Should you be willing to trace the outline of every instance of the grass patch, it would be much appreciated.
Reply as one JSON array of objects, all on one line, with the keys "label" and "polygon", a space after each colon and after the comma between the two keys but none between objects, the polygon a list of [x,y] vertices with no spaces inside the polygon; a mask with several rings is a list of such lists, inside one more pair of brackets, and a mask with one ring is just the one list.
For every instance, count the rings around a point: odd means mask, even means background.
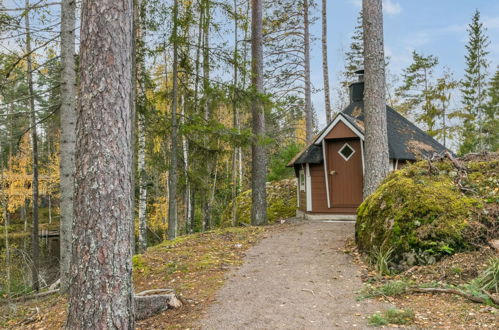
[{"label": "grass patch", "polygon": [[499,293],[499,257],[490,258],[488,267],[476,278],[473,282],[476,286],[482,290],[486,291],[490,291],[494,292]]},{"label": "grass patch", "polygon": [[375,327],[391,324],[404,325],[409,324],[414,322],[414,316],[415,318],[414,312],[410,309],[400,309],[390,308],[381,313],[376,313],[369,317],[368,322],[369,326],[377,326]]},{"label": "grass patch", "polygon": [[362,300],[375,297],[388,296],[394,296],[406,293],[409,288],[409,283],[405,281],[399,280],[394,281],[389,281],[380,286],[376,286],[369,284],[364,285],[363,289],[361,290],[360,294],[357,298],[357,300]]},{"label": "grass patch", "polygon": [[390,271],[389,264],[392,260],[393,248],[384,249],[380,247],[381,248],[375,248],[372,252],[369,259],[371,266],[373,266],[379,276],[390,275]]}]

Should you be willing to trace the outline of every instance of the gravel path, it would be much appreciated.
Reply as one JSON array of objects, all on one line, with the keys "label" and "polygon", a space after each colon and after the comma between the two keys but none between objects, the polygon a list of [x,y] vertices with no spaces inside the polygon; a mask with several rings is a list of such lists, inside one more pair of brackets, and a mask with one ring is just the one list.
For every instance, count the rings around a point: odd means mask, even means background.
[{"label": "gravel path", "polygon": [[281,232],[276,232],[249,250],[245,258],[245,263],[238,269],[231,272],[224,286],[217,295],[216,301],[208,310],[201,322],[202,329],[360,329],[367,328],[366,317],[387,307],[376,302],[356,301],[356,291],[362,286],[360,278],[360,268],[353,264],[350,256],[338,250],[344,246],[345,239],[353,233],[354,223],[344,223],[310,222],[293,226]]}]

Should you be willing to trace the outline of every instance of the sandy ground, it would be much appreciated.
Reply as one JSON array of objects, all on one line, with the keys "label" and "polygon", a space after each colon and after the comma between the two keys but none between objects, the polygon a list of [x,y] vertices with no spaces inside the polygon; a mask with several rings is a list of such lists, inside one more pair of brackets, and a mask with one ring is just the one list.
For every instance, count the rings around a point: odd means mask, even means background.
[{"label": "sandy ground", "polygon": [[249,250],[241,267],[231,272],[224,286],[217,295],[216,301],[207,311],[201,321],[201,329],[360,329],[367,328],[367,317],[388,307],[373,301],[356,302],[356,291],[361,288],[360,268],[353,263],[350,256],[340,251],[347,237],[353,234],[354,223],[343,223],[311,222],[302,223],[268,237]]}]

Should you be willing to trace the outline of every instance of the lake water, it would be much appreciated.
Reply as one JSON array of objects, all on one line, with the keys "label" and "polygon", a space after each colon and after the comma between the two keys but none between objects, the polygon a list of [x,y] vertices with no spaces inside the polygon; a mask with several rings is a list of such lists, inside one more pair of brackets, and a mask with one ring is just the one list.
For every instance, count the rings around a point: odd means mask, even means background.
[{"label": "lake water", "polygon": [[[14,287],[20,287],[24,286],[29,287],[31,284],[31,272],[30,268],[31,258],[31,236],[17,238],[9,238],[11,275],[12,278],[11,283]],[[59,277],[59,267],[60,245],[59,237],[40,237],[40,265],[39,274],[42,287],[49,285],[56,281]],[[3,237],[0,242],[0,258],[1,262],[0,271],[0,276],[2,279],[0,286],[0,291],[5,290],[2,286],[6,286],[5,277],[6,279],[7,261],[5,255],[5,241]]]}]

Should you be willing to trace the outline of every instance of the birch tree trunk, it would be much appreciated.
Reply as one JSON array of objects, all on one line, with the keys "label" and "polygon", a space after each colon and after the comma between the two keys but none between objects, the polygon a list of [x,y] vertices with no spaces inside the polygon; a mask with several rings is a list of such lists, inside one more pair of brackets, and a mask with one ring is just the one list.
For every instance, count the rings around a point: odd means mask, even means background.
[{"label": "birch tree trunk", "polygon": [[177,121],[178,93],[178,14],[178,0],[174,0],[173,17],[173,30],[172,34],[173,44],[173,60],[172,95],[171,122],[172,126],[171,139],[170,168],[169,183],[170,195],[168,213],[168,240],[176,239],[178,222],[177,215],[177,200],[176,200],[178,176],[177,171],[177,149],[178,144]]},{"label": "birch tree trunk", "polygon": [[262,98],[264,92],[263,83],[263,35],[262,31],[263,21],[263,9],[262,0],[252,0],[252,35],[251,39],[252,51],[252,63],[251,68],[253,97],[252,104],[252,130],[253,134],[252,149],[252,198],[251,221],[252,225],[262,225],[267,223],[266,179],[267,173],[267,159],[266,148],[264,144],[265,134],[265,119],[264,108]]},{"label": "birch tree trunk", "polygon": [[144,113],[146,110],[144,90],[144,49],[143,45],[144,41],[142,15],[142,0],[134,0],[134,8],[135,60],[135,87],[137,108],[139,109],[137,117],[137,137],[138,141],[137,162],[137,169],[139,184],[138,219],[139,223],[138,252],[143,254],[147,248],[147,179],[145,163],[146,133],[145,117]]},{"label": "birch tree trunk", "polygon": [[[192,223],[191,210],[192,206],[191,193],[191,186],[189,176],[189,170],[190,166],[189,157],[189,143],[188,139],[184,136],[182,136],[182,149],[184,161],[184,166],[185,188],[184,196],[185,212],[184,216],[185,224],[185,232],[189,235],[192,231]],[[182,94],[181,103],[181,120],[180,124],[183,125],[185,122],[186,107],[186,103]]]},{"label": "birch tree trunk", "polygon": [[67,329],[134,329],[133,292],[131,277],[132,269],[133,236],[132,158],[132,106],[133,84],[132,80],[133,8],[132,0],[106,0],[96,1],[84,0],[82,6],[81,39],[80,48],[81,80],[77,111],[75,193],[72,257]]},{"label": "birch tree trunk", "polygon": [[365,122],[365,164],[364,187],[364,198],[373,193],[386,176],[389,170],[389,156],[387,132],[385,93],[385,67],[384,50],[382,0],[363,0],[364,56],[365,80],[365,91],[364,98],[365,106],[364,110]]},{"label": "birch tree trunk", "polygon": [[[34,99],[34,93],[32,72],[31,39],[30,23],[29,14],[29,10],[25,14],[26,51],[28,94],[29,98],[30,116],[32,151],[32,166],[33,170],[32,191],[32,252],[32,289],[39,292],[39,242],[38,207],[39,189],[38,156],[38,146],[37,123]],[[25,0],[25,7],[29,8],[30,6],[29,0]]]},{"label": "birch tree trunk", "polygon": [[138,162],[137,162],[139,178],[139,203],[138,207],[139,233],[139,240],[138,245],[139,249],[139,253],[143,253],[147,248],[147,220],[146,216],[147,200],[147,183],[145,169],[145,149],[146,145],[145,130],[145,119],[143,114],[139,114],[138,119]]},{"label": "birch tree trunk", "polygon": [[329,79],[328,58],[327,35],[327,0],[322,0],[322,62],[324,86],[325,105],[326,121],[327,124],[332,118],[331,104],[330,93]]},{"label": "birch tree trunk", "polygon": [[75,167],[74,162],[76,111],[75,107],[76,97],[75,87],[76,83],[75,61],[74,57],[75,45],[75,24],[76,0],[62,0],[61,9],[61,62],[62,66],[61,79],[61,99],[60,118],[61,122],[60,161],[60,192],[61,196],[60,205],[60,260],[61,292],[66,292],[69,288],[69,277],[71,253],[73,214],[74,174]]}]

